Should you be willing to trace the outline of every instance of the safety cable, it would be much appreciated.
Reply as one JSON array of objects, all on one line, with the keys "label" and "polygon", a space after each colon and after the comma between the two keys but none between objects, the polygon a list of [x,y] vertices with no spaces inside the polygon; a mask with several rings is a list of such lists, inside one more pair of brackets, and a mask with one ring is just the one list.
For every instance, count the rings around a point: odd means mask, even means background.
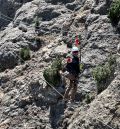
[{"label": "safety cable", "polygon": [[0,11],[0,17],[3,16],[9,19],[13,20],[13,18],[12,18],[8,16],[7,16]]},{"label": "safety cable", "polygon": [[52,88],[64,99],[64,96],[54,87],[56,86],[51,85],[49,82],[44,79],[40,78],[42,80],[45,82]]},{"label": "safety cable", "polygon": [[3,17],[0,17],[1,19],[11,22],[11,20],[9,20]]}]

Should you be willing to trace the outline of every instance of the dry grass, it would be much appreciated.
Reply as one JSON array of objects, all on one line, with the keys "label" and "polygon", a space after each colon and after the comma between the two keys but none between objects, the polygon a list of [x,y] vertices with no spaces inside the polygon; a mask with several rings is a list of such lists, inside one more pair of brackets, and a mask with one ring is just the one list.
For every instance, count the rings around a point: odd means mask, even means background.
[{"label": "dry grass", "polygon": [[54,35],[46,35],[42,36],[39,36],[35,37],[38,38],[44,41],[50,42],[55,40],[56,38],[56,36]]}]

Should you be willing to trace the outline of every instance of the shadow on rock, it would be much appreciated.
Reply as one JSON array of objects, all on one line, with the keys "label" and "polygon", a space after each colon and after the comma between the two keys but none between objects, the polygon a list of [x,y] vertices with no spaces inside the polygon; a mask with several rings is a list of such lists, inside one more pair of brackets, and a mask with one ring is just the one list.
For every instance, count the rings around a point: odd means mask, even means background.
[{"label": "shadow on rock", "polygon": [[61,118],[62,120],[62,115],[64,115],[65,105],[66,104],[62,101],[59,101],[58,103],[51,105],[50,106],[50,119],[51,125],[53,129],[57,129],[59,126]]}]

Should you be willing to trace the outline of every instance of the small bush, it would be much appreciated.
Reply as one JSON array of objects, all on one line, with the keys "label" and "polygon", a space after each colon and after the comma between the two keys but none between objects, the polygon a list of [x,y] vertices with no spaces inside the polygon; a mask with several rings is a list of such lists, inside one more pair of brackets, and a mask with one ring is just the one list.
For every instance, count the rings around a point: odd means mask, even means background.
[{"label": "small bush", "polygon": [[29,60],[30,58],[30,49],[28,48],[22,48],[20,51],[20,55],[21,59],[25,61],[25,60]]},{"label": "small bush", "polygon": [[84,70],[84,66],[85,68],[84,64],[81,63],[80,66],[80,72],[82,73]]},{"label": "small bush", "polygon": [[85,101],[87,104],[91,103],[92,99],[89,94],[86,94],[85,98],[86,97]]},{"label": "small bush", "polygon": [[53,61],[53,62],[51,66],[52,69],[56,69],[58,71],[62,69],[62,61],[59,57],[57,58]]},{"label": "small bush", "polygon": [[58,86],[60,83],[60,74],[59,73],[56,69],[48,68],[46,70],[45,68],[43,75],[45,79],[49,84],[47,85],[51,84],[50,85],[54,86]]},{"label": "small bush", "polygon": [[35,28],[38,29],[39,29],[40,24],[39,19],[37,16],[35,19]]},{"label": "small bush", "polygon": [[60,84],[61,78],[60,73],[59,75],[59,70],[63,69],[62,68],[62,60],[60,58],[56,58],[53,62],[50,68],[46,68],[43,73],[43,76],[48,83],[53,86],[58,86]]},{"label": "small bush", "polygon": [[93,77],[97,83],[97,89],[98,95],[100,93],[107,88],[108,81],[109,83],[111,81],[111,77],[115,76],[114,75],[115,68],[116,64],[116,60],[115,57],[110,56],[110,58],[109,58],[107,63],[106,64],[101,66],[97,66],[93,71]]},{"label": "small bush", "polygon": [[112,4],[109,10],[108,18],[109,17],[111,21],[111,22],[117,24],[119,22],[120,18],[120,0],[115,0]]},{"label": "small bush", "polygon": [[42,46],[43,41],[44,42],[41,38],[37,36],[36,38],[35,36],[35,41],[38,47]]},{"label": "small bush", "polygon": [[94,96],[93,96],[88,93],[87,93],[85,97],[85,101],[88,105],[90,103],[94,100]]},{"label": "small bush", "polygon": [[108,62],[110,66],[112,66],[116,65],[117,61],[116,63],[116,57],[112,56],[112,55],[111,53],[109,59],[108,57]]}]

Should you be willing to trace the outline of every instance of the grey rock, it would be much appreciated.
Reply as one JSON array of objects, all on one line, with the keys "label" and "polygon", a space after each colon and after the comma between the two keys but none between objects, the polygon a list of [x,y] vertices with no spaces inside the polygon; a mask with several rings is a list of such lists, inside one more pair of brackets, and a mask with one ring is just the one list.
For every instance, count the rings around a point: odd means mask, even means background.
[{"label": "grey rock", "polygon": [[11,103],[10,99],[11,101],[11,96],[5,95],[3,99],[2,100],[2,104],[8,106],[10,106],[10,101]]},{"label": "grey rock", "polygon": [[8,51],[9,52],[5,51],[3,52],[1,52],[0,55],[0,66],[1,70],[8,69],[8,68],[12,68],[18,64],[18,58],[15,54],[14,52]]},{"label": "grey rock", "polygon": [[[38,4],[36,5],[33,3],[29,2],[25,4],[23,6],[17,10],[15,15],[13,25],[14,27],[19,26],[19,25],[21,21],[26,24],[29,25],[33,22],[36,16],[35,15],[35,10],[36,12],[38,8]],[[27,14],[27,17],[25,18],[24,19],[24,14]]]},{"label": "grey rock", "polygon": [[38,37],[35,38],[37,39],[33,39],[35,40],[31,43],[32,42],[27,43],[29,44],[29,48],[33,51],[38,51],[40,48],[40,46],[41,48],[44,43],[45,45],[45,41],[44,41]]},{"label": "grey rock", "polygon": [[21,4],[25,4],[24,3],[32,1],[33,0],[21,0],[23,1],[19,0],[0,0],[0,4],[1,8],[0,6],[0,12],[2,13],[1,16],[2,14],[2,19],[0,19],[0,28],[5,26],[9,24],[9,23],[13,21],[17,8],[18,9],[23,5]]},{"label": "grey rock", "polygon": [[[86,23],[86,21],[89,15],[90,11],[89,10],[87,11],[83,11],[85,12],[81,15],[77,15],[74,21],[75,26],[78,27],[79,27],[80,22],[81,23],[85,24],[83,23]],[[86,27],[86,24],[85,25]]]},{"label": "grey rock", "polygon": [[86,10],[91,10],[93,6],[94,2],[94,0],[89,1],[91,0],[82,0],[83,4],[83,8],[84,12]]},{"label": "grey rock", "polygon": [[50,7],[45,7],[44,9],[39,12],[38,11],[38,16],[41,16],[42,20],[45,21],[49,21],[53,19],[54,18],[58,17],[58,16],[61,14],[53,9],[55,8],[48,6]]},{"label": "grey rock", "polygon": [[18,112],[14,112],[9,114],[11,115],[9,116],[14,117],[19,115]]},{"label": "grey rock", "polygon": [[108,9],[109,9],[112,2],[112,0],[101,1],[97,0],[96,1],[97,7],[94,7],[94,5],[91,11],[93,13],[103,15],[107,15],[108,13]]},{"label": "grey rock", "polygon": [[27,26],[21,23],[18,28],[24,32],[27,32]]},{"label": "grey rock", "polygon": [[32,103],[29,97],[30,96],[23,98],[20,99],[18,107],[19,106],[20,108],[24,108],[27,104],[28,105]]},{"label": "grey rock", "polygon": [[92,23],[99,18],[99,14],[92,14],[88,16],[85,23],[86,25],[87,26],[88,26]]},{"label": "grey rock", "polygon": [[31,81],[29,85],[29,92],[35,97],[37,97],[41,89],[41,87],[39,83],[39,80],[35,80],[37,81]]},{"label": "grey rock", "polygon": [[75,1],[73,0],[45,0],[46,2],[54,4],[57,4],[58,2],[63,3],[70,3]]},{"label": "grey rock", "polygon": [[94,8],[93,12],[96,14],[104,15],[107,14],[108,11],[107,10],[106,4],[102,3],[104,4],[99,5],[98,7]]},{"label": "grey rock", "polygon": [[74,2],[72,3],[67,3],[66,6],[68,9],[73,10],[74,10],[76,7],[77,9],[78,3]]},{"label": "grey rock", "polygon": [[63,45],[59,45],[59,46],[55,48],[56,49],[52,51],[50,55],[50,57],[53,57],[54,58],[58,56],[62,57],[66,57],[66,56],[68,52],[67,48],[66,50],[66,45],[62,44]]}]

